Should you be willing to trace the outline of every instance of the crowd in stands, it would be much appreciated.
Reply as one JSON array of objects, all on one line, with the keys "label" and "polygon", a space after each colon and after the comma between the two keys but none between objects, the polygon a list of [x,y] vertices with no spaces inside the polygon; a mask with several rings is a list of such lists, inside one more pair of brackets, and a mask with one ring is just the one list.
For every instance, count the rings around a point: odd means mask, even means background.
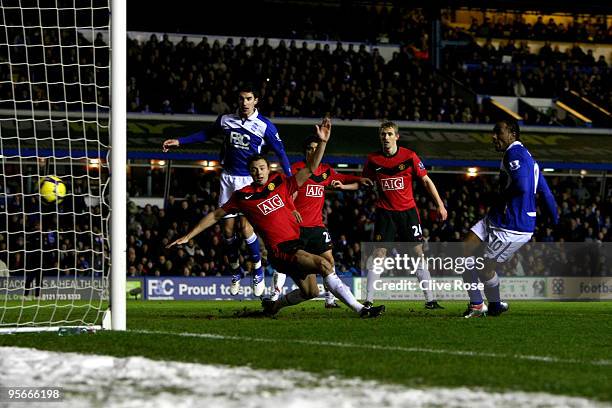
[{"label": "crowd in stands", "polygon": [[[5,188],[0,193],[0,211],[9,215],[0,218],[0,260],[9,266],[11,275],[19,276],[40,269],[46,276],[85,276],[100,275],[108,265],[108,249],[103,242],[104,210],[98,206],[88,207],[82,197],[67,199],[60,205],[58,214],[53,206],[40,205],[37,196],[4,195],[12,191]],[[194,168],[194,178],[173,179],[172,191],[180,194],[189,193],[183,200],[170,196],[163,208],[147,205],[142,208],[128,201],[127,276],[179,275],[184,276],[220,276],[229,274],[224,254],[221,227],[217,224],[182,247],[171,251],[165,249],[166,244],[184,234],[217,205],[218,178],[215,173],[201,173],[195,177],[198,170]],[[547,177],[557,202],[561,217],[558,225],[553,225],[544,208],[539,208],[538,225],[533,240],[537,242],[570,242],[595,243],[612,241],[612,189],[608,188],[605,197],[600,196],[600,181],[594,178],[556,177]],[[449,217],[446,222],[438,222],[435,207],[420,185],[416,187],[416,195],[425,242],[461,242],[472,225],[487,212],[486,204],[496,199],[496,178],[491,176],[468,177],[461,175],[432,174],[448,210]],[[334,190],[328,193],[323,213],[324,220],[334,241],[334,256],[339,273],[361,275],[361,242],[371,242],[373,238],[375,211],[373,191],[345,192]],[[547,257],[532,252],[518,267],[515,259],[505,274],[539,275],[544,270],[539,260]],[[79,195],[86,186],[76,178],[73,187]],[[251,267],[247,258],[242,257],[241,262],[247,272]],[[267,272],[272,273],[264,250],[263,257]],[[572,262],[569,274],[581,273]]]},{"label": "crowd in stands", "polygon": [[23,195],[20,186],[12,183],[16,178],[8,178],[9,183],[0,185],[0,213],[4,215],[0,219],[0,261],[7,265],[12,276],[39,279],[41,274],[51,276],[84,277],[101,276],[108,271],[109,254],[107,245],[104,241],[104,231],[108,215],[106,208],[85,200],[86,193],[91,191],[91,187],[84,178],[74,178],[70,186],[71,194],[58,205],[41,203],[35,189],[31,193]]},{"label": "crowd in stands", "polygon": [[[229,274],[223,254],[221,229],[218,224],[198,236],[180,249],[169,251],[164,250],[165,245],[188,231],[203,216],[216,208],[217,196],[217,180],[209,174],[202,174],[193,194],[182,200],[170,197],[163,209],[148,205],[141,209],[132,202],[128,207],[129,218],[128,233],[128,276],[153,275],[214,276]],[[533,240],[540,242],[612,242],[612,189],[605,198],[599,195],[599,181],[595,179],[581,179],[565,177],[548,177],[550,186],[557,201],[561,216],[560,224],[553,226],[544,208],[539,208],[538,227]],[[485,204],[497,198],[495,177],[483,176],[471,178],[465,176],[432,174],[447,206],[449,217],[446,222],[436,221],[436,211],[422,187],[417,187],[416,194],[424,236],[427,242],[460,242],[473,224],[487,212]],[[374,203],[375,195],[371,190],[353,192],[330,191],[323,212],[324,220],[334,240],[334,255],[338,272],[357,275],[361,273],[361,242],[372,242],[373,236],[375,209]],[[246,270],[250,267],[247,259],[241,258]],[[525,267],[525,274],[538,274]],[[264,250],[263,258],[265,263],[267,256]],[[516,273],[513,268],[508,274]]]},{"label": "crowd in stands", "polygon": [[248,16],[249,21],[256,21],[256,24],[231,24],[231,34],[236,36],[335,41],[365,42],[370,44],[381,43],[408,44],[418,40],[431,28],[421,8],[400,5],[390,6],[388,2],[372,1],[367,3],[343,2],[330,2],[326,4],[294,1],[280,2],[272,0],[245,3],[238,6],[231,2],[216,4],[216,13],[190,13],[188,7],[177,8],[170,4],[156,6],[160,12],[140,16],[136,4],[128,23],[128,31],[156,31],[190,33],[206,33],[210,35],[228,35],[228,19],[219,18],[219,14],[233,15],[235,19],[240,20],[240,16]]},{"label": "crowd in stands", "polygon": [[108,111],[110,104],[110,78],[109,55],[110,48],[102,32],[98,31],[94,38],[84,36],[84,32],[93,33],[92,25],[98,27],[108,26],[110,16],[104,4],[97,0],[92,3],[93,10],[89,13],[63,12],[50,8],[39,10],[20,10],[15,7],[6,8],[3,18],[4,29],[0,30],[0,73],[3,83],[0,87],[0,109],[34,110],[47,111]]},{"label": "crowd in stands", "polygon": [[[135,112],[222,114],[234,111],[236,104],[233,89],[246,78],[261,88],[260,111],[270,117],[320,117],[327,114],[344,119],[381,119],[467,123],[490,123],[492,115],[477,94],[556,98],[570,89],[577,90],[605,108],[612,105],[612,89],[608,80],[610,69],[604,58],[595,59],[591,50],[583,50],[578,44],[564,53],[547,43],[538,53],[532,53],[526,43],[515,44],[512,39],[497,49],[490,40],[482,46],[473,41],[467,46],[446,49],[443,70],[436,73],[424,59],[428,57],[414,47],[404,46],[386,63],[376,48],[371,51],[364,45],[332,48],[328,45],[308,49],[304,43],[282,41],[275,49],[265,40],[248,45],[245,39],[236,44],[230,39],[225,43],[204,38],[196,45],[185,38],[174,46],[165,35],[161,41],[153,34],[147,42],[128,40],[128,110]],[[534,124],[551,124],[553,118],[544,114]]]},{"label": "crowd in stands", "polygon": [[486,38],[503,38],[524,39],[549,40],[575,42],[608,43],[612,42],[612,26],[607,26],[605,17],[599,16],[586,18],[581,21],[576,17],[570,23],[557,22],[552,16],[545,20],[544,16],[539,16],[534,24],[527,23],[523,17],[514,15],[514,18],[507,19],[501,16],[495,18],[487,17],[480,23],[474,17],[468,31],[474,36]]},{"label": "crowd in stands", "polygon": [[490,122],[484,111],[471,109],[469,103],[456,94],[451,80],[438,75],[407,46],[397,53],[386,63],[376,49],[370,53],[364,45],[332,49],[327,45],[308,50],[304,44],[282,42],[277,48],[272,48],[266,40],[248,46],[245,41],[235,44],[229,39],[224,45],[217,41],[211,43],[205,38],[197,45],[189,42],[186,38],[175,46],[167,39],[160,40],[154,35],[144,44],[130,39],[128,43],[128,110],[139,112],[223,114],[234,110],[236,101],[233,90],[241,79],[246,78],[261,86],[260,111],[270,117],[320,117],[326,114],[345,119],[392,118],[396,119],[461,122]]},{"label": "crowd in stands", "polygon": [[473,40],[468,46],[448,49],[445,54],[444,72],[479,94],[526,97],[556,98],[571,90],[576,90],[601,106],[606,107],[612,106],[612,86],[608,80],[612,70],[602,55],[596,60],[591,49],[585,50],[577,43],[562,53],[557,45],[552,46],[548,41],[535,53],[531,51],[526,41],[517,43],[513,40],[508,40],[495,47],[490,38],[482,46]]}]

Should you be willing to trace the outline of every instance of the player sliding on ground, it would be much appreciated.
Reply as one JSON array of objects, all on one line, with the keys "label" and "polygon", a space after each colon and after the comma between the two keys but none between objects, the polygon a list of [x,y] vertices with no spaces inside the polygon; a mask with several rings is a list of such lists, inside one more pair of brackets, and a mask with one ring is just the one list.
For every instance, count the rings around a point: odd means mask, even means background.
[{"label": "player sliding on ground", "polygon": [[[324,187],[331,186],[342,189],[346,185],[351,185],[352,189],[357,189],[360,184],[372,186],[372,181],[366,178],[337,173],[329,164],[321,163],[315,171],[299,189],[294,198],[294,203],[300,217],[299,223],[300,231],[300,237],[304,243],[306,251],[324,257],[334,269],[334,260],[332,252],[332,238],[323,221],[323,216],[322,212],[325,201]],[[306,139],[304,145],[305,160],[294,163],[291,169],[293,175],[306,166],[308,161],[315,152],[319,143],[319,136],[311,136]],[[286,275],[276,271],[273,276],[273,289],[272,300],[277,300],[280,296],[285,281]],[[332,291],[326,290],[325,297],[325,308],[332,308],[339,307],[335,301]]]},{"label": "player sliding on ground", "polygon": [[464,240],[467,255],[473,255],[484,241],[486,245],[484,255],[485,261],[484,268],[477,272],[473,267],[463,274],[464,283],[478,283],[479,278],[484,284],[484,290],[489,304],[485,306],[480,289],[467,290],[471,301],[463,317],[469,318],[489,315],[496,316],[508,310],[508,304],[500,300],[500,283],[496,270],[498,264],[508,261],[518,249],[531,239],[536,226],[536,192],[541,193],[545,199],[546,204],[555,224],[558,222],[558,212],[555,200],[537,164],[520,140],[520,130],[517,123],[503,120],[494,126],[492,140],[496,150],[504,153],[500,167],[499,188],[499,199],[490,208],[487,216],[476,223]]},{"label": "player sliding on ground", "polygon": [[296,174],[290,177],[280,174],[270,174],[270,167],[266,158],[260,155],[252,156],[248,161],[248,168],[253,179],[253,183],[233,193],[228,202],[202,219],[189,233],[169,244],[166,248],[185,243],[223,218],[227,214],[241,212],[249,219],[260,234],[269,250],[269,259],[275,269],[290,275],[299,288],[285,295],[276,301],[266,300],[262,302],[266,314],[273,315],[286,306],[295,305],[319,295],[316,274],[321,275],[327,287],[343,302],[363,317],[376,317],[386,310],[383,305],[376,307],[365,307],[355,299],[350,289],[343,284],[328,261],[324,258],[305,251],[300,236],[299,226],[287,203],[292,200],[292,196],[308,179],[318,167],[331,134],[331,121],[325,118],[322,123],[316,127],[320,140],[314,153],[309,159],[306,166]]},{"label": "player sliding on ground", "polygon": [[[195,143],[201,143],[218,134],[224,137],[221,155],[223,169],[220,179],[219,207],[226,203],[232,193],[249,184],[253,181],[247,167],[247,159],[252,155],[261,153],[263,146],[269,146],[276,153],[286,174],[290,175],[290,165],[277,130],[270,120],[260,114],[256,108],[258,101],[258,93],[252,84],[243,84],[239,89],[238,97],[239,107],[238,112],[219,116],[213,126],[206,131],[202,131],[183,138],[164,140],[163,149],[166,153],[170,148]],[[228,214],[224,219],[223,232],[227,255],[232,273],[230,292],[233,296],[238,294],[243,273],[240,263],[239,242],[238,238],[235,234],[235,229],[239,226],[244,237],[254,266],[253,285],[254,296],[261,296],[265,289],[264,272],[262,266],[258,238],[249,222],[243,217],[236,223],[236,217],[240,214]]]}]

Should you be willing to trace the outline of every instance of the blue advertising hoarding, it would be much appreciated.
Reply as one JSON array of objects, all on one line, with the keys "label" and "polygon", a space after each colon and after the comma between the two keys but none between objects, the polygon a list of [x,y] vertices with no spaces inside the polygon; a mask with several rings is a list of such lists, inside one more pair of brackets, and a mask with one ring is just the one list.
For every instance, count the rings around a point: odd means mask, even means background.
[{"label": "blue advertising hoarding", "polygon": [[[253,294],[250,284],[252,279],[248,278],[242,279],[242,285],[238,294],[235,296],[230,295],[230,289],[231,277],[169,277],[146,277],[144,280],[144,291],[145,299],[150,300],[252,300],[257,299]],[[284,295],[298,287],[288,278],[283,290]],[[342,281],[354,292],[353,277],[342,277]],[[322,294],[325,290],[323,287],[321,279],[319,277],[319,289]],[[270,296],[270,288],[268,287],[264,296]]]}]

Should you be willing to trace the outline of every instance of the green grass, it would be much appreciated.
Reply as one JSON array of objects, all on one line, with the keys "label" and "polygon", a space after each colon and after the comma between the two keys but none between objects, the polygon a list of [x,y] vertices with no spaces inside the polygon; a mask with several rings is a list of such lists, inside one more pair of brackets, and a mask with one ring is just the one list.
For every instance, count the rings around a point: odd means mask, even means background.
[{"label": "green grass", "polygon": [[[511,302],[511,311],[498,318],[464,319],[458,317],[465,307],[464,303],[444,302],[445,310],[425,311],[421,302],[387,302],[387,313],[379,319],[363,320],[347,309],[325,310],[321,302],[310,302],[283,310],[275,319],[250,316],[246,312],[260,310],[257,302],[130,302],[128,306],[128,329],[177,333],[208,333],[241,338],[209,338],[134,332],[99,332],[94,335],[59,337],[54,333],[21,334],[0,336],[0,346],[18,346],[61,351],[72,351],[120,356],[141,356],[162,360],[250,366],[256,368],[288,368],[320,373],[363,378],[412,386],[478,387],[493,390],[518,390],[587,397],[612,402],[612,388],[609,383],[612,355],[612,303]],[[546,356],[557,360],[552,362],[527,360],[516,355]],[[444,351],[471,351],[496,355],[453,355]],[[410,350],[405,348],[440,350],[440,353]],[[609,364],[595,364],[606,359]]]}]

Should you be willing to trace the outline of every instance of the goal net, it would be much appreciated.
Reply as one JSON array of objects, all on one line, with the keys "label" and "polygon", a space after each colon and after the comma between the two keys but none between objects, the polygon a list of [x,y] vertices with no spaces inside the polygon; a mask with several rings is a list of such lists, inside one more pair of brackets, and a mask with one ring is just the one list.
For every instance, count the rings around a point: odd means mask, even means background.
[{"label": "goal net", "polygon": [[110,0],[1,0],[0,46],[0,331],[56,330],[60,327],[80,326],[101,327],[109,305],[110,271],[110,172],[109,168],[110,136]]}]

